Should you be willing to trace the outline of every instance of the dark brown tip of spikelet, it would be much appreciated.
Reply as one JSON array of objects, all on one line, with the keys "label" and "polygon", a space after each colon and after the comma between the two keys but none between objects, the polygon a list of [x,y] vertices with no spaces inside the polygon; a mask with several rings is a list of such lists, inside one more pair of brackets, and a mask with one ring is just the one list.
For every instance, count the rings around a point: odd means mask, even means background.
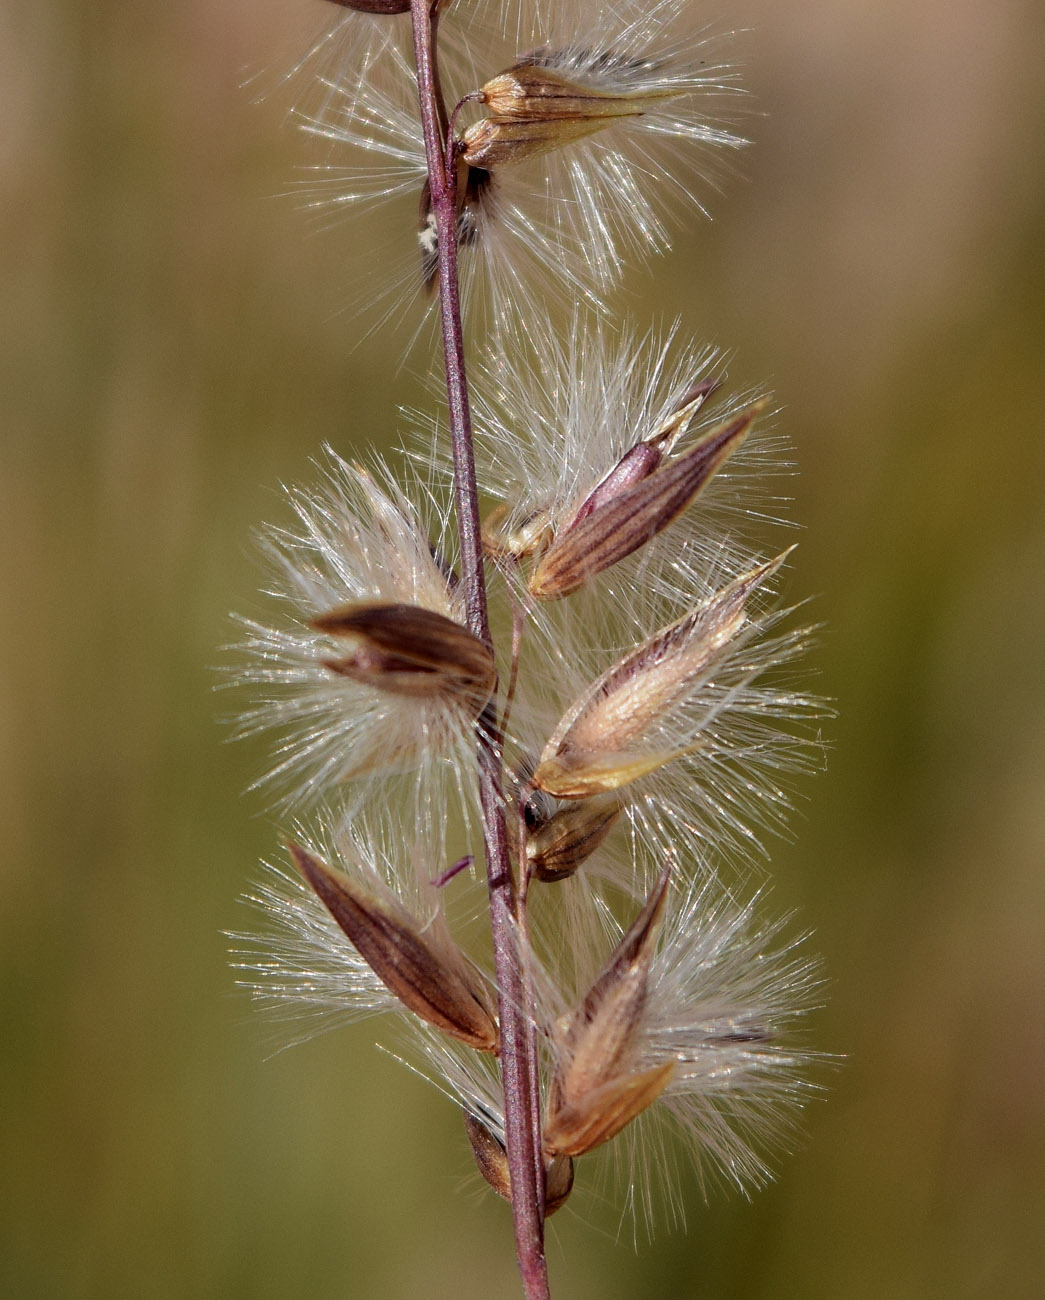
[{"label": "dark brown tip of spikelet", "polygon": [[436,611],[408,603],[360,602],[323,613],[310,621],[313,629],[350,642],[349,653],[321,661],[331,672],[390,693],[425,698],[444,697],[467,701],[478,713],[490,696],[497,678],[492,652],[466,628]]}]

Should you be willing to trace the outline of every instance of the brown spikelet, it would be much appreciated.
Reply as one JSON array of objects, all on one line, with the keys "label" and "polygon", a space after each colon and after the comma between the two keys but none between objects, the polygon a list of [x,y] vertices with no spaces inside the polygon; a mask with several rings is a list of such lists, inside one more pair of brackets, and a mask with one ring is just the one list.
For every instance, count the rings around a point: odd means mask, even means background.
[{"label": "brown spikelet", "polygon": [[646,1002],[649,968],[669,886],[669,870],[666,866],[643,908],[580,1005],[555,1037],[560,1063],[550,1087],[544,1144],[548,1153],[580,1155],[612,1137],[657,1097],[670,1079],[673,1063],[647,1071],[634,1068],[634,1039]]},{"label": "brown spikelet", "polygon": [[561,881],[571,876],[600,845],[618,820],[621,810],[618,800],[610,795],[578,802],[560,809],[528,836],[526,848],[527,856],[536,877],[546,883]]},{"label": "brown spikelet", "polygon": [[533,596],[551,600],[571,594],[600,573],[633,553],[673,522],[709,482],[718,468],[742,441],[763,404],[759,404],[711,431],[684,455],[604,499],[602,504],[558,534],[535,568],[528,585]]},{"label": "brown spikelet", "polygon": [[498,1030],[485,988],[474,969],[459,950],[431,943],[420,926],[389,897],[384,899],[341,872],[336,872],[305,850],[293,844],[289,847],[296,867],[376,975],[410,1011],[468,1045],[484,1051],[498,1051]]},{"label": "brown spikelet", "polygon": [[[465,1117],[466,1131],[478,1169],[490,1187],[504,1200],[511,1202],[511,1181],[506,1151],[500,1140],[476,1117],[466,1112]],[[571,1192],[574,1181],[574,1164],[570,1155],[553,1155],[545,1162],[545,1217],[549,1216],[562,1207]]]},{"label": "brown spikelet", "polygon": [[360,602],[324,613],[311,621],[314,629],[351,642],[349,654],[322,661],[330,671],[386,692],[422,698],[447,697],[467,704],[478,713],[489,698],[495,684],[496,672],[492,653],[476,636],[455,621],[425,607],[403,603]]}]

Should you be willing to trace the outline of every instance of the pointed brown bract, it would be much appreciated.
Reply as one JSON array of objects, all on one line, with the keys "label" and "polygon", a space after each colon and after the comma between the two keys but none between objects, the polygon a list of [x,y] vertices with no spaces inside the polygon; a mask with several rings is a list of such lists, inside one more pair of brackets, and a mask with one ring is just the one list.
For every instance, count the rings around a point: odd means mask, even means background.
[{"label": "pointed brown bract", "polygon": [[602,843],[620,816],[621,808],[617,799],[610,795],[571,804],[560,809],[528,835],[526,847],[527,856],[536,877],[544,883],[558,882],[571,876]]},{"label": "pointed brown bract", "polygon": [[394,694],[429,698],[443,696],[465,701],[478,713],[489,698],[495,684],[496,672],[491,651],[466,628],[441,614],[421,606],[393,603],[361,602],[330,611],[311,620],[314,629],[353,643],[350,652],[342,657],[322,660],[331,672]]},{"label": "pointed brown bract", "polygon": [[471,164],[490,169],[527,160],[576,141],[609,126],[617,119],[642,115],[652,105],[677,93],[669,89],[610,92],[567,76],[542,62],[526,60],[515,65],[484,84],[479,94],[491,115],[470,127],[463,135],[464,158]]},{"label": "pointed brown bract", "polygon": [[645,973],[652,954],[660,924],[665,909],[670,879],[670,865],[665,865],[641,911],[622,938],[607,964],[589,990],[571,1028],[573,1032],[578,1032],[601,1012],[607,998],[622,981],[637,970]]},{"label": "pointed brown bract", "polygon": [[669,883],[669,870],[666,866],[643,908],[581,1004],[555,1036],[559,1063],[550,1089],[544,1139],[547,1153],[578,1156],[616,1135],[660,1094],[671,1078],[674,1061],[647,1070],[636,1068],[635,1037],[646,1003],[649,970]]},{"label": "pointed brown bract", "polygon": [[718,468],[744,438],[763,404],[757,404],[732,420],[712,430],[685,454],[620,491],[603,494],[603,502],[559,534],[538,563],[528,583],[531,594],[544,600],[568,596],[603,571],[633,553],[673,522],[707,485]]},{"label": "pointed brown bract", "polygon": [[720,384],[719,379],[704,379],[693,384],[683,397],[677,407],[652,433],[628,449],[613,468],[598,484],[575,512],[568,526],[573,527],[620,495],[623,491],[653,474],[660,466],[699,409]]},{"label": "pointed brown bract", "polygon": [[380,896],[341,872],[336,872],[299,846],[289,846],[297,869],[377,976],[410,1011],[468,1045],[484,1051],[498,1051],[498,1028],[483,981],[462,953],[448,942],[437,945],[427,936],[423,928],[390,897]]},{"label": "pointed brown bract", "polygon": [[688,615],[656,633],[600,676],[566,714],[543,751],[532,780],[534,786],[560,798],[580,798],[620,788],[694,749],[699,740],[686,747],[642,747],[678,704],[707,678],[744,624],[747,598],[784,562],[782,556],[741,576]]},{"label": "pointed brown bract", "polygon": [[[478,1169],[491,1188],[506,1201],[511,1201],[511,1181],[506,1152],[502,1143],[479,1119],[466,1112],[465,1117],[466,1131]],[[574,1179],[574,1164],[570,1155],[555,1155],[545,1162],[545,1217],[549,1216],[562,1207],[572,1190]]]}]

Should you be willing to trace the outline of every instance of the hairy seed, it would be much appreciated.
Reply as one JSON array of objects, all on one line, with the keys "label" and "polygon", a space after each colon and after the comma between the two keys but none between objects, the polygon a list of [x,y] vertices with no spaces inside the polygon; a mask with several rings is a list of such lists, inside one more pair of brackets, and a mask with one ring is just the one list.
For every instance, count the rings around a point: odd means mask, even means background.
[{"label": "hairy seed", "polygon": [[420,926],[391,899],[378,896],[341,872],[334,871],[299,846],[289,846],[296,867],[376,975],[410,1011],[468,1045],[484,1051],[498,1051],[498,1030],[485,988],[473,967],[458,949],[434,946]]}]

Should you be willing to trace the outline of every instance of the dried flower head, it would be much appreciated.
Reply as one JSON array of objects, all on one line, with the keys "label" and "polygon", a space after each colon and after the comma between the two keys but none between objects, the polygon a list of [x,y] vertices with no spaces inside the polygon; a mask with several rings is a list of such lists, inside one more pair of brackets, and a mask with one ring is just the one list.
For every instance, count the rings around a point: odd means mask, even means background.
[{"label": "dried flower head", "polygon": [[[778,624],[790,612],[775,606],[771,584],[784,556],[736,576],[723,575],[722,587],[635,642],[629,616],[616,625],[622,641],[600,647],[559,606],[540,603],[532,613],[533,643],[523,648],[519,695],[512,718],[512,742],[521,748],[517,788],[527,824],[527,849],[535,868],[561,844],[566,875],[580,868],[589,877],[649,888],[635,852],[642,846],[660,858],[681,845],[685,869],[720,871],[725,858],[741,863],[762,856],[764,832],[782,828],[795,776],[819,763],[820,748],[816,724],[825,706],[790,682],[790,665],[809,638],[808,628],[779,631]],[[600,634],[612,636],[613,622],[605,619]]]}]

